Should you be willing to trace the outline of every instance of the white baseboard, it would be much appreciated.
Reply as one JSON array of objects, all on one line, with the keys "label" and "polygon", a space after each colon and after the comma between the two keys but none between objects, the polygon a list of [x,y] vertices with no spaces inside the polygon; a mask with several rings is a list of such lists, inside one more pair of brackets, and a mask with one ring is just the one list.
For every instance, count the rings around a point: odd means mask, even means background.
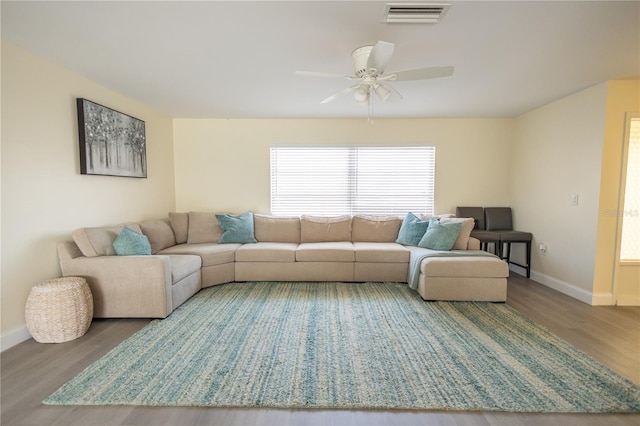
[{"label": "white baseboard", "polygon": [[612,293],[594,293],[592,297],[592,301],[591,304],[595,306],[604,306],[615,305],[613,295]]},{"label": "white baseboard", "polygon": [[640,306],[640,299],[639,297],[635,297],[631,296],[633,297],[622,297],[617,300],[617,305],[620,306]]},{"label": "white baseboard", "polygon": [[519,274],[525,277],[526,277],[526,268],[521,267],[513,264],[509,264],[509,270]]},{"label": "white baseboard", "polygon": [[593,294],[590,292],[574,285],[533,270],[531,272],[531,279],[553,289],[576,299],[584,303],[591,305],[613,305],[613,299],[611,294]]},{"label": "white baseboard", "polygon": [[4,351],[25,341],[30,339],[32,337],[29,332],[26,325],[10,331],[0,336],[0,352]]}]

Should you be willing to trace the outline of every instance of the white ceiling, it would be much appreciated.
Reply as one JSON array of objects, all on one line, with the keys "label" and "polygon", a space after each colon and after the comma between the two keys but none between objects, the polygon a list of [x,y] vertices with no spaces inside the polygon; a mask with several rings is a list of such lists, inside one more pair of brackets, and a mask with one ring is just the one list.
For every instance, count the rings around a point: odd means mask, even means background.
[{"label": "white ceiling", "polygon": [[380,40],[395,43],[395,53],[386,71],[445,65],[456,66],[453,77],[392,84],[405,98],[373,105],[375,117],[512,117],[602,81],[640,77],[640,1],[447,1],[452,5],[440,24],[386,24],[381,22],[386,2],[372,1],[227,1],[59,2],[2,1],[1,39],[22,47],[176,118],[333,118],[366,117],[368,111],[348,96],[324,105],[319,101],[349,85],[348,80],[294,76],[296,69],[352,75],[351,50]]}]

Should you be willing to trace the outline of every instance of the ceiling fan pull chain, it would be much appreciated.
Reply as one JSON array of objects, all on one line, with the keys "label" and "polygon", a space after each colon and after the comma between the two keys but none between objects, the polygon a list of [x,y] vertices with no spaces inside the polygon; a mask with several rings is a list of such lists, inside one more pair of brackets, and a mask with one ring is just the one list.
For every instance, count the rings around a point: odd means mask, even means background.
[{"label": "ceiling fan pull chain", "polygon": [[371,125],[375,124],[374,123],[373,118],[373,90],[372,86],[369,86],[368,101],[369,106],[368,104],[369,109],[368,114],[368,120]]}]

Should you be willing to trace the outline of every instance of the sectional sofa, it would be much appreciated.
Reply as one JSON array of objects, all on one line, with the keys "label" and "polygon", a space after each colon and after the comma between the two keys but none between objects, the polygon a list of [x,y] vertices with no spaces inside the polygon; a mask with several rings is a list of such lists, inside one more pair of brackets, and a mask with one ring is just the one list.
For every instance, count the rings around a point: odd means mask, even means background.
[{"label": "sectional sofa", "polygon": [[[94,316],[107,318],[128,317],[164,318],[202,288],[225,283],[252,281],[325,281],[360,282],[375,281],[406,282],[426,300],[463,300],[505,302],[508,265],[495,256],[479,250],[479,241],[470,237],[474,219],[455,218],[448,215],[437,217],[438,223],[459,223],[459,232],[450,251],[432,250],[397,242],[403,234],[403,218],[359,215],[332,217],[309,216],[283,217],[247,213],[251,218],[251,233],[238,240],[226,238],[233,229],[222,229],[227,219],[240,217],[207,212],[169,213],[169,218],[94,228],[82,228],[72,232],[72,240],[58,243],[58,252],[63,276],[81,276],[87,279],[94,298]],[[149,247],[147,254],[117,255],[116,249],[125,229],[133,235],[143,236]]]}]

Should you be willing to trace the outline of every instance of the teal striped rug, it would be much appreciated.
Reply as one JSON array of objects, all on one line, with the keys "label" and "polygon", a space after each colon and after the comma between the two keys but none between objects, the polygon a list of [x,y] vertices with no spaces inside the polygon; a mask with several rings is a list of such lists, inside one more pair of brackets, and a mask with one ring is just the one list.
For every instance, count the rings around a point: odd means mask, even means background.
[{"label": "teal striped rug", "polygon": [[202,290],[166,319],[153,321],[43,401],[52,405],[121,405],[301,408],[462,410],[524,412],[640,412],[640,388],[556,337],[504,304],[461,302],[425,302],[404,284],[388,283],[232,283]]}]

